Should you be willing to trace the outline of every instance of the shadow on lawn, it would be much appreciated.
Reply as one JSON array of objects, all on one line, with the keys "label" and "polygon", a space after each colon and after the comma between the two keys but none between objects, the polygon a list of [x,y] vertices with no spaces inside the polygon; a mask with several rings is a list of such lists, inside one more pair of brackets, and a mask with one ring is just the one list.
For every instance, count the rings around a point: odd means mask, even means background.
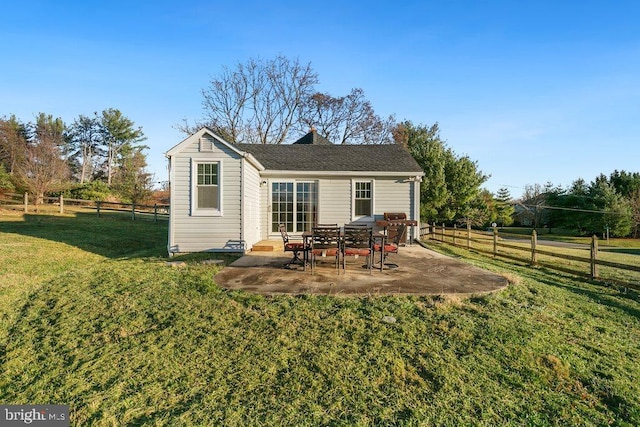
[{"label": "shadow on lawn", "polygon": [[[494,260],[517,270],[517,274],[547,285],[564,289],[571,292],[588,297],[595,302],[624,311],[629,315],[640,318],[640,309],[636,308],[640,302],[640,293],[633,290],[629,290],[625,293],[620,292],[616,294],[611,293],[611,288],[607,287],[603,282],[594,281],[587,279],[581,279],[574,276],[566,275],[556,270],[552,270],[545,268],[530,269],[528,265],[516,265],[503,260]],[[439,246],[440,251],[445,254],[452,257],[461,258],[461,256],[453,251],[447,246]],[[592,290],[578,285],[562,283],[563,280],[574,282],[580,282],[597,287]],[[553,279],[541,277],[542,274],[553,277]],[[601,292],[596,288],[601,287]],[[629,300],[629,304],[624,303]]]},{"label": "shadow on lawn", "polygon": [[634,255],[640,255],[640,249],[636,248],[612,248],[600,247],[598,251],[617,253],[629,254]]},{"label": "shadow on lawn", "polygon": [[77,247],[83,250],[111,258],[138,258],[154,256],[166,257],[167,229],[168,225],[166,221],[157,222],[142,220],[132,221],[129,215],[118,213],[106,213],[98,217],[93,213],[77,213],[73,216],[63,215],[29,214],[22,215],[22,221],[9,218],[6,220],[0,219],[0,231],[54,241]]},{"label": "shadow on lawn", "polygon": [[[585,279],[583,283],[603,288],[602,290],[592,289],[576,285],[561,283],[560,280],[542,279],[539,277],[534,277],[535,280],[550,286],[561,288],[579,295],[585,296],[597,303],[620,310],[633,317],[640,318],[640,309],[636,308],[640,302],[640,294],[630,289],[627,293],[621,293],[613,294],[611,289],[600,283]],[[560,279],[564,278],[554,271],[553,274]],[[566,278],[573,281],[578,279],[571,277]]]}]

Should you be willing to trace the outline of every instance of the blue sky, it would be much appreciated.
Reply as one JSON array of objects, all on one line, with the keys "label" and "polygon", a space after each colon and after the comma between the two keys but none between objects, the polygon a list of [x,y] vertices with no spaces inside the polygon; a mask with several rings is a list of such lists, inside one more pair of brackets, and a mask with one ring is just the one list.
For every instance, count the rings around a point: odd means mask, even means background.
[{"label": "blue sky", "polygon": [[514,197],[520,197],[526,184],[551,182],[565,187],[578,177],[588,181],[616,170],[640,172],[640,1],[452,1],[261,1],[12,1],[2,7],[0,78],[0,117],[14,114],[23,121],[32,121],[38,112],[52,114],[70,124],[79,115],[116,107],[143,129],[147,142],[149,167],[159,181],[167,179],[164,153],[185,137],[173,127],[184,119],[192,121],[202,118],[201,91],[223,66],[231,67],[250,58],[272,58],[279,54],[311,65],[320,77],[317,89],[339,97],[360,86],[378,114],[427,125],[439,122],[442,137],[458,155],[469,155],[490,178],[484,186],[492,192],[506,186]]}]

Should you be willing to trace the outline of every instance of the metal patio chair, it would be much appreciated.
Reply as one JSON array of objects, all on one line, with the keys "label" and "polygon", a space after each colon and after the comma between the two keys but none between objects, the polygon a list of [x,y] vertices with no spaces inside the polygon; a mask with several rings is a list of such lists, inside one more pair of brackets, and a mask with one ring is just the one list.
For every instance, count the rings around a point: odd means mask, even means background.
[{"label": "metal patio chair", "polygon": [[279,228],[283,241],[285,254],[287,252],[293,252],[293,257],[289,262],[284,265],[285,268],[290,268],[292,264],[297,264],[302,265],[306,270],[306,265],[303,258],[302,260],[299,255],[303,251],[309,250],[308,249],[303,242],[291,242],[285,226],[284,224],[280,224]]},{"label": "metal patio chair", "polygon": [[387,228],[387,236],[393,236],[392,238],[388,237],[385,240],[384,245],[375,242],[373,246],[375,252],[383,252],[385,256],[381,260],[380,268],[382,271],[385,265],[391,268],[396,268],[399,266],[394,263],[386,263],[386,261],[388,254],[397,254],[406,226],[405,224],[399,223],[389,224]]},{"label": "metal patio chair", "polygon": [[341,233],[340,228],[336,226],[326,227],[322,226],[320,227],[313,227],[312,232],[310,253],[311,257],[311,266],[312,274],[315,269],[317,261],[317,257],[334,257],[336,268],[339,274],[339,258],[341,250]]},{"label": "metal patio chair", "polygon": [[367,265],[370,275],[372,271],[373,257],[372,227],[360,225],[344,225],[344,231],[342,248],[343,262],[343,269],[346,274],[346,257],[349,256],[357,257],[362,256],[366,257]]}]

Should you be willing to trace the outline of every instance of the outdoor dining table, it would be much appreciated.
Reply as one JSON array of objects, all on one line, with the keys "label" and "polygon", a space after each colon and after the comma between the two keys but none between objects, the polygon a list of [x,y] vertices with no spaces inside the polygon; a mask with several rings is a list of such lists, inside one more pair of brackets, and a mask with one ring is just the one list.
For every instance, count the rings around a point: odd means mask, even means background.
[{"label": "outdoor dining table", "polygon": [[[387,236],[386,233],[380,232],[372,232],[372,240],[380,240],[381,251],[380,264],[380,271],[383,271],[384,267],[384,250]],[[303,242],[304,242],[305,248],[310,248],[311,240],[313,236],[313,231],[306,231],[302,233]],[[310,250],[303,250],[303,262],[305,267],[309,261],[309,254]],[[341,233],[341,239],[343,236],[342,231]],[[373,262],[373,253],[371,262]]]}]

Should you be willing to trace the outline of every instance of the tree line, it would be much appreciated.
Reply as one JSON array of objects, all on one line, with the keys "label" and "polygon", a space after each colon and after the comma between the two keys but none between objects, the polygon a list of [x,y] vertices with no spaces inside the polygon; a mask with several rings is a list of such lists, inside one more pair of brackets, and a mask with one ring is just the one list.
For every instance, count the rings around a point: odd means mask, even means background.
[{"label": "tree line", "polygon": [[[360,88],[355,88],[345,95],[334,95],[316,90],[318,76],[309,65],[279,55],[271,60],[251,59],[232,68],[224,67],[202,91],[204,117],[191,125],[185,121],[176,127],[189,134],[205,125],[231,143],[282,144],[313,129],[332,142],[340,144],[402,144],[426,172],[421,187],[421,221],[482,227],[492,223],[502,226],[512,225],[514,217],[521,222],[526,219],[535,227],[564,227],[586,234],[609,230],[613,236],[637,235],[640,222],[640,174],[617,170],[608,177],[602,174],[589,184],[580,179],[565,189],[552,185],[528,185],[520,199],[514,202],[507,188],[501,188],[496,195],[481,187],[489,177],[480,170],[477,162],[464,155],[459,155],[441,138],[439,125],[415,124],[408,120],[397,122],[393,115],[381,119]],[[23,122],[13,115],[0,117],[0,191],[27,191],[35,195],[38,204],[46,194],[65,192],[70,197],[89,199],[107,199],[114,196],[124,202],[139,203],[150,196],[153,178],[146,170],[145,137],[143,131],[117,109],[110,108],[91,115],[80,115],[69,125],[49,114],[39,113],[33,122]]]},{"label": "tree line", "polygon": [[527,185],[523,195],[517,204],[520,217],[529,222],[535,227],[556,227],[574,230],[583,235],[599,234],[605,232],[618,237],[632,236],[637,237],[640,224],[640,173],[614,170],[608,177],[602,173],[589,183],[580,178],[565,188],[548,183],[544,185],[539,184]]},{"label": "tree line", "polygon": [[497,221],[505,225],[510,225],[512,209],[511,198],[506,188],[497,197],[480,187],[489,177],[480,171],[477,163],[466,156],[459,156],[441,139],[438,124],[427,126],[406,121],[397,122],[394,115],[383,118],[377,114],[361,88],[353,88],[346,94],[334,95],[316,90],[319,80],[310,63],[304,64],[295,59],[278,56],[273,59],[250,59],[233,67],[223,67],[220,72],[212,77],[208,86],[202,90],[203,118],[193,124],[184,122],[177,127],[188,135],[205,125],[228,141],[234,143],[279,144],[296,139],[312,129],[335,144],[382,144],[393,143],[405,145],[427,174],[421,184],[421,215],[423,220],[468,223],[478,226]]},{"label": "tree line", "polygon": [[0,118],[0,191],[25,191],[36,195],[36,204],[41,203],[44,195],[64,192],[71,197],[94,199],[106,199],[113,196],[125,202],[138,203],[150,197],[152,186],[152,175],[146,171],[147,164],[145,151],[148,147],[141,143],[146,139],[141,128],[115,108],[109,108],[92,115],[80,115],[69,126],[60,118],[54,118],[51,114],[39,113],[33,122],[23,122],[14,115]]},{"label": "tree line", "polygon": [[500,188],[496,195],[481,187],[489,177],[481,171],[477,162],[465,155],[459,155],[441,138],[438,122],[431,125],[415,124],[408,120],[397,122],[394,115],[383,118],[377,114],[361,88],[354,88],[346,94],[336,95],[316,90],[320,78],[310,65],[281,56],[270,59],[250,59],[222,69],[202,91],[203,118],[191,125],[185,122],[177,127],[188,134],[205,125],[228,141],[234,143],[280,144],[293,140],[312,129],[330,141],[339,144],[375,144],[396,143],[406,147],[426,173],[421,184],[421,221],[483,227],[495,223],[500,226],[510,226],[517,219],[529,216],[533,226],[550,226],[574,229],[581,233],[590,233],[609,229],[613,235],[623,236],[637,233],[639,220],[638,205],[640,198],[637,174],[616,171],[609,178],[602,175],[589,185],[580,179],[567,189],[539,185],[529,186],[522,198],[514,202],[507,187]]}]

